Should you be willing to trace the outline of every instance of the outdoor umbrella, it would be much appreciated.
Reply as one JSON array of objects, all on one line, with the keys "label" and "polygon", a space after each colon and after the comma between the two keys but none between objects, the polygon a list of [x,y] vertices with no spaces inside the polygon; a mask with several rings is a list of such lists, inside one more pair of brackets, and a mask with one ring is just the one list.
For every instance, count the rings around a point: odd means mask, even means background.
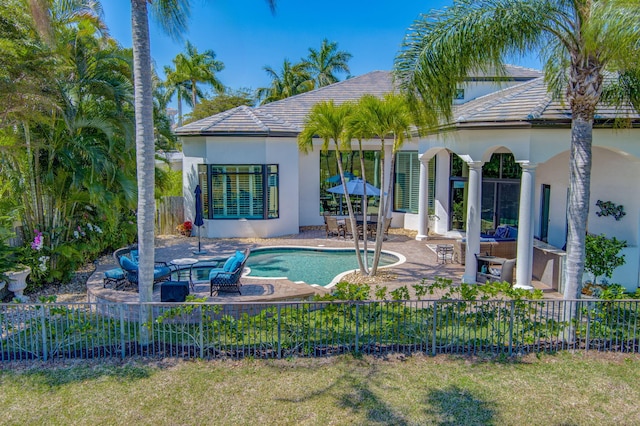
[{"label": "outdoor umbrella", "polygon": [[[340,174],[336,174],[326,179],[326,182],[333,183],[340,183],[341,179]],[[356,176],[352,173],[348,171],[343,173],[346,180],[354,179]]]},{"label": "outdoor umbrella", "polygon": [[200,227],[204,224],[203,219],[203,211],[201,191],[200,185],[197,185],[194,192],[195,196],[195,214],[194,225],[198,227],[198,250],[193,252],[196,254],[205,254],[206,251],[201,250],[201,231]]},{"label": "outdoor umbrella", "polygon": [[[346,183],[347,190],[350,195],[364,196],[365,186],[366,188],[366,195],[371,196],[380,197],[380,190],[376,187],[366,182],[361,179],[357,178],[350,181]],[[329,192],[343,195],[345,194],[343,185],[339,185],[326,190]]]},{"label": "outdoor umbrella", "polygon": [[[359,179],[353,179],[346,183],[347,190],[350,195],[364,195],[364,189],[366,186],[366,196],[380,196],[380,190],[376,187],[358,178]],[[339,185],[326,190],[329,192],[339,194],[345,194],[343,185]]]}]

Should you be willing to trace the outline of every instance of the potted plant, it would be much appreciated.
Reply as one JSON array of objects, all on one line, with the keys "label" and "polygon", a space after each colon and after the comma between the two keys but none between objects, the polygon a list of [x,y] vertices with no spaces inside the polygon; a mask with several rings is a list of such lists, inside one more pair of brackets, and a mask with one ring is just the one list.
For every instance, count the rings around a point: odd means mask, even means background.
[{"label": "potted plant", "polygon": [[16,248],[9,245],[8,240],[12,237],[12,233],[4,227],[0,227],[0,290],[8,283],[8,290],[13,292],[17,299],[23,301],[24,299],[23,292],[26,287],[26,277],[31,273],[31,268],[20,263],[17,257],[17,252]]},{"label": "potted plant", "polygon": [[193,225],[191,221],[185,221],[185,222],[181,224],[176,227],[179,233],[185,236],[191,236]]}]

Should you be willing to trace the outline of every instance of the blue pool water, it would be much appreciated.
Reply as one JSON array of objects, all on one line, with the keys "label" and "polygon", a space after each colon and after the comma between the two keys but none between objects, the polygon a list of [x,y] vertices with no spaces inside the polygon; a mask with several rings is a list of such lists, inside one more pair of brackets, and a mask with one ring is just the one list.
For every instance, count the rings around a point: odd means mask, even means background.
[{"label": "blue pool water", "polygon": [[[308,248],[268,248],[266,249],[257,249],[251,253],[247,265],[251,270],[249,276],[262,277],[286,277],[292,281],[303,281],[309,284],[317,284],[323,286],[329,285],[336,275],[349,270],[357,269],[358,265],[354,250],[332,250]],[[381,253],[380,266],[390,265],[399,261],[398,257],[385,253]],[[373,257],[373,252],[369,252],[369,265]]]},{"label": "blue pool water", "polygon": [[[358,268],[357,260],[353,249],[332,250],[312,248],[259,248],[252,251],[245,267],[251,268],[250,277],[286,278],[292,281],[302,281],[308,284],[315,284],[326,287],[338,275],[346,271]],[[385,266],[399,262],[398,256],[382,252],[379,266]],[[206,280],[208,276],[208,268],[202,268],[194,267],[194,271],[197,280]],[[371,264],[373,252],[369,251],[369,264]]]}]

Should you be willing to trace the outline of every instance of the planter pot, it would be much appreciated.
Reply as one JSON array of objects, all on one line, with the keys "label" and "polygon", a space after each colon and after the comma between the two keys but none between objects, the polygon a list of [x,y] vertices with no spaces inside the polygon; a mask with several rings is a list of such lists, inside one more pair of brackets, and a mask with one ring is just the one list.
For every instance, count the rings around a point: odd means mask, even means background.
[{"label": "planter pot", "polygon": [[22,294],[27,285],[26,283],[26,279],[31,272],[31,267],[25,267],[24,269],[17,271],[8,271],[6,274],[9,279],[8,286],[8,290],[14,293],[15,298],[23,302],[27,301],[29,299]]}]

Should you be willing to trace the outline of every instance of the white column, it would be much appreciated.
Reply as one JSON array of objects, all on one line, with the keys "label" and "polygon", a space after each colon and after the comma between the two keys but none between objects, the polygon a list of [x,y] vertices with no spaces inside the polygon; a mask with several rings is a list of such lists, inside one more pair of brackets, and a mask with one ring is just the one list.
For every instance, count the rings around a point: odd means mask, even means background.
[{"label": "white column", "polygon": [[418,235],[416,236],[416,240],[425,240],[428,236],[428,198],[429,194],[428,177],[428,160],[424,155],[420,157],[419,191],[418,210],[419,221],[418,224]]},{"label": "white column", "polygon": [[441,150],[436,156],[436,173],[434,203],[435,201],[436,226],[434,231],[438,234],[445,234],[449,229],[449,213],[452,206],[450,204],[450,168],[451,154],[445,150]]},{"label": "white column", "polygon": [[475,255],[479,254],[480,246],[481,214],[482,167],[483,162],[468,162],[469,169],[468,184],[467,216],[466,233],[465,272],[461,281],[467,283],[476,283],[477,262]]},{"label": "white column", "polygon": [[533,290],[531,283],[533,264],[534,207],[535,173],[536,164],[524,163],[520,163],[522,171],[520,190],[519,212],[518,225],[517,250],[516,279],[515,288],[520,288],[529,290]]}]

